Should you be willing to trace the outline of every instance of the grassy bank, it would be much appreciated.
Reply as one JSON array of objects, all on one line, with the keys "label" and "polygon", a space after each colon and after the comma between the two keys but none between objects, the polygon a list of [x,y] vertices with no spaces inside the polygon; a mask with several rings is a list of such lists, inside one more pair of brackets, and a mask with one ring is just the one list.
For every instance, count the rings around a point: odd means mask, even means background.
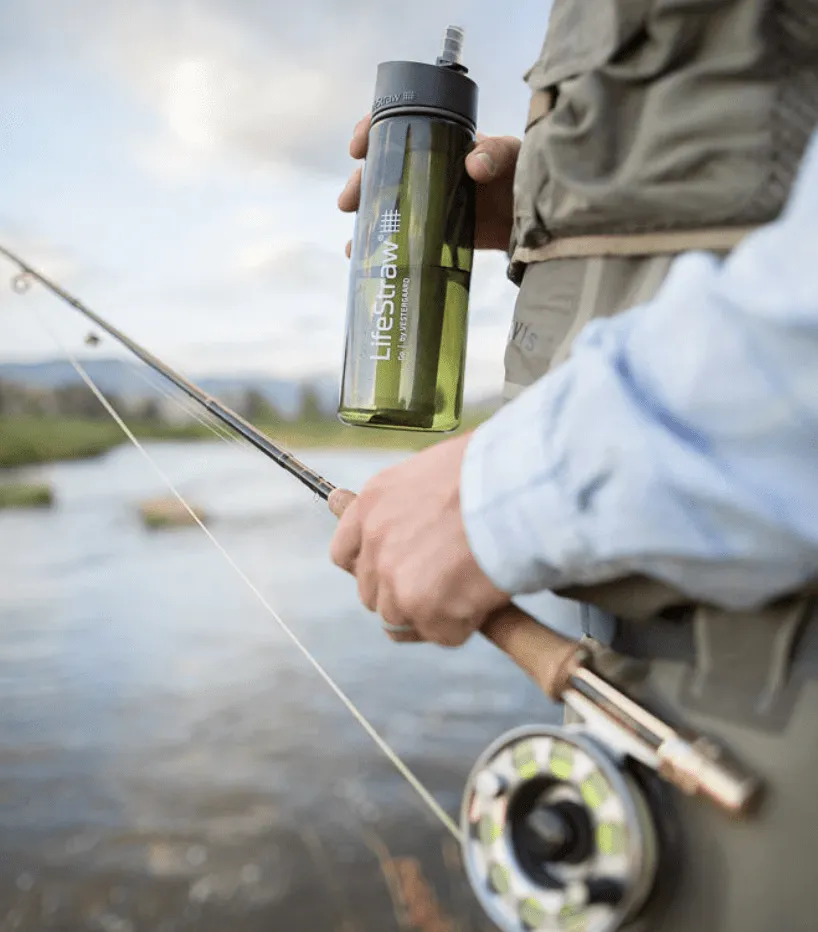
[{"label": "grassy bank", "polygon": [[[0,417],[0,468],[61,460],[86,458],[99,455],[127,440],[114,421],[48,417]],[[132,428],[138,436],[148,439],[195,439],[207,433],[197,425],[192,428],[175,428],[157,424],[132,424]]]},{"label": "grassy bank", "polygon": [[[61,460],[80,459],[99,455],[128,440],[113,421],[86,419],[23,417],[0,417],[0,467],[10,467]],[[430,435],[408,432],[347,427],[332,419],[316,421],[284,422],[257,425],[285,448],[333,448],[364,449],[370,448],[418,450],[450,435]],[[214,435],[198,423],[182,426],[174,426],[153,422],[129,422],[129,426],[141,440],[194,440],[213,439]],[[489,416],[490,411],[472,411],[466,415],[461,431],[472,428]]]}]

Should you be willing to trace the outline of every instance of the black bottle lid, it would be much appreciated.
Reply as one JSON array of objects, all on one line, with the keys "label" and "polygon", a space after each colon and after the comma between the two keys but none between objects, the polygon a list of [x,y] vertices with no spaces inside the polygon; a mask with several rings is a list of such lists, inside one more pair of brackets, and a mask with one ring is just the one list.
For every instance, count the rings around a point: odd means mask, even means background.
[{"label": "black bottle lid", "polygon": [[446,31],[442,51],[435,64],[407,61],[392,61],[381,63],[378,68],[371,115],[373,124],[386,116],[414,112],[430,112],[463,123],[472,131],[476,129],[478,91],[476,83],[466,76],[467,69],[459,62],[463,33],[459,28],[449,26]]}]

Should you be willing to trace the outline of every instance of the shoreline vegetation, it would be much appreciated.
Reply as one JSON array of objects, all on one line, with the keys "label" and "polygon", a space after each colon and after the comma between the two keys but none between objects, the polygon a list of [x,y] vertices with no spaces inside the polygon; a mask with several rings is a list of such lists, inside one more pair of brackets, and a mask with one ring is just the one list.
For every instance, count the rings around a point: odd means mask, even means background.
[{"label": "shoreline vegetation", "polygon": [[49,485],[42,483],[27,483],[14,482],[10,483],[0,483],[0,509],[39,509],[50,508],[54,502],[53,491]]},{"label": "shoreline vegetation", "polygon": [[[28,415],[0,415],[0,470],[64,460],[84,459],[99,456],[128,441],[117,423],[99,418]],[[494,413],[495,408],[465,409],[461,427],[451,434],[425,433],[346,426],[333,417],[269,420],[264,418],[253,422],[285,449],[388,449],[414,451],[476,427]],[[198,442],[217,439],[213,432],[196,422],[174,425],[155,419],[126,418],[126,422],[137,438],[146,441]]]}]

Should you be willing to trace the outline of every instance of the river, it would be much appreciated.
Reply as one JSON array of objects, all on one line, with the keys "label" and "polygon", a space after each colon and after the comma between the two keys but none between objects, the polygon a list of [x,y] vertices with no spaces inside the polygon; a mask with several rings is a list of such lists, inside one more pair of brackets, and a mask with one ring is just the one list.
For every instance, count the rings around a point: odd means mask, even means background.
[{"label": "river", "polygon": [[[455,842],[197,527],[152,532],[141,525],[137,504],[166,490],[136,449],[123,446],[96,460],[48,465],[25,473],[51,481],[58,500],[51,511],[0,512],[0,930],[116,932],[301,932],[370,932],[416,928],[436,932],[494,929],[477,907],[461,873]],[[506,658],[476,637],[462,650],[393,645],[357,600],[354,581],[330,564],[328,546],[335,520],[300,484],[250,449],[215,443],[149,445],[153,457],[190,500],[207,511],[212,533],[314,656],[452,816],[457,816],[463,782],[477,754],[505,729],[533,721],[556,721],[556,711]],[[395,453],[309,452],[303,458],[337,484],[358,488],[374,471],[400,458]],[[395,887],[396,870],[421,872],[447,921],[413,924]]]}]

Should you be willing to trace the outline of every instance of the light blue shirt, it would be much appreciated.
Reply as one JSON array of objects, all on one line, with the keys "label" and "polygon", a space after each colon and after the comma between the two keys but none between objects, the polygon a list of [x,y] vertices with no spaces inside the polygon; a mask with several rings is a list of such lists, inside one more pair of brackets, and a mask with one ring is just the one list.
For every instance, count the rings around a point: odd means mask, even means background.
[{"label": "light blue shirt", "polygon": [[799,177],[780,219],[748,236],[724,261],[709,253],[688,253],[677,258],[657,297],[614,318],[593,320],[576,338],[570,359],[524,391],[476,431],[468,445],[461,476],[461,503],[468,539],[478,563],[499,588],[514,595],[640,573],[670,583],[688,595],[728,608],[750,608],[818,576],[818,137],[815,133],[802,163]]}]

